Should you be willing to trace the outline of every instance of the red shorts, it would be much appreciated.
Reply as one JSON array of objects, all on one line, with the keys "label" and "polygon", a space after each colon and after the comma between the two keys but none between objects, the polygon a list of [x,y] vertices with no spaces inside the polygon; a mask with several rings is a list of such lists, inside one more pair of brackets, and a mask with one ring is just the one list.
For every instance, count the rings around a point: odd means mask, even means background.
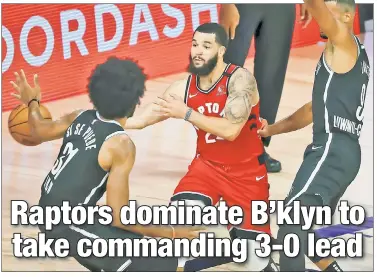
[{"label": "red shorts", "polygon": [[268,204],[269,198],[269,188],[267,172],[265,165],[259,163],[258,159],[248,162],[240,164],[227,166],[213,163],[204,159],[199,156],[193,160],[186,175],[181,180],[175,190],[171,201],[188,199],[193,200],[201,200],[207,205],[215,205],[219,202],[220,198],[227,203],[228,208],[235,205],[242,207],[244,217],[241,225],[237,226],[228,226],[229,229],[237,228],[237,232],[250,231],[263,232],[271,234],[269,222],[265,225],[251,225],[251,201],[259,200],[264,201]]}]

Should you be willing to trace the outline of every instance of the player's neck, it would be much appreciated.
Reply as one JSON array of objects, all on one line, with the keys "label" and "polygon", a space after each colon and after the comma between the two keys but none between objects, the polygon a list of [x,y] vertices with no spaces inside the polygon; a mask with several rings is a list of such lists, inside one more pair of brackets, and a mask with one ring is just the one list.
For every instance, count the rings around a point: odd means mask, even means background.
[{"label": "player's neck", "polygon": [[[330,39],[329,40],[328,38],[325,46],[325,50],[330,52],[333,53],[334,49],[334,45]],[[355,36],[353,30],[353,25],[348,25],[347,28],[348,26],[348,31],[351,36]]]},{"label": "player's neck", "polygon": [[213,70],[209,75],[205,76],[200,76],[200,84],[205,86],[208,85],[213,85],[222,75],[225,69],[226,65],[226,63],[222,62],[218,62],[214,69]]},{"label": "player's neck", "polygon": [[128,118],[124,118],[120,119],[115,119],[115,121],[117,121],[121,126],[125,126],[127,119]]},{"label": "player's neck", "polygon": [[98,113],[98,118],[99,116],[101,120],[108,122],[112,122],[116,121],[118,123],[122,126],[126,126],[125,125],[127,118],[113,119],[110,120],[110,119],[105,118]]},{"label": "player's neck", "polygon": [[330,40],[329,39],[326,43],[325,47],[325,51],[328,52],[333,53],[334,49],[334,46]]}]

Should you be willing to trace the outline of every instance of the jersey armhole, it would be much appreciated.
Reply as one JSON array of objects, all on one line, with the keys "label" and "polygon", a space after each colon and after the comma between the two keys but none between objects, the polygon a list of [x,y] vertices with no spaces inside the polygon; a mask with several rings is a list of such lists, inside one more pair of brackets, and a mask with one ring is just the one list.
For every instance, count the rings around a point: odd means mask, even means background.
[{"label": "jersey armhole", "polygon": [[187,79],[185,91],[184,98],[184,103],[187,104],[187,100],[188,96],[191,83],[192,75],[189,75],[188,79]]},{"label": "jersey armhole", "polygon": [[75,117],[74,121],[78,119],[81,115],[87,111],[88,110],[83,110]]},{"label": "jersey armhole", "polygon": [[118,135],[124,134],[128,136],[128,133],[125,131],[116,131],[112,133],[106,137],[104,141],[106,141],[112,137]]},{"label": "jersey armhole", "polygon": [[226,87],[226,91],[227,95],[229,95],[228,86],[231,78],[234,73],[240,68],[239,66],[235,66],[230,72],[226,72],[227,74]]}]

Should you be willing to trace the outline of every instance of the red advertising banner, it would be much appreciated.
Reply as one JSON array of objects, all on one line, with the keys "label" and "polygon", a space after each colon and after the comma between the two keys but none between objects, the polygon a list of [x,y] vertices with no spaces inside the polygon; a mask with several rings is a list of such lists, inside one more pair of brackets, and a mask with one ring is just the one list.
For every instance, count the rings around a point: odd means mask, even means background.
[{"label": "red advertising banner", "polygon": [[[112,55],[133,57],[144,67],[150,78],[154,78],[184,71],[188,63],[191,36],[196,27],[205,22],[218,22],[218,11],[219,5],[213,4],[32,4],[2,4],[2,11],[2,107],[3,111],[12,109],[19,103],[10,97],[12,90],[9,81],[13,79],[13,72],[22,69],[28,74],[38,73],[40,77],[40,83],[43,90],[43,102],[71,96],[86,92],[87,78],[95,65],[102,62]],[[318,42],[318,26],[313,21],[308,28],[302,29],[300,25],[296,24],[292,47],[300,47]],[[297,9],[297,22],[299,19],[299,9]],[[249,54],[254,55],[252,46]]]}]

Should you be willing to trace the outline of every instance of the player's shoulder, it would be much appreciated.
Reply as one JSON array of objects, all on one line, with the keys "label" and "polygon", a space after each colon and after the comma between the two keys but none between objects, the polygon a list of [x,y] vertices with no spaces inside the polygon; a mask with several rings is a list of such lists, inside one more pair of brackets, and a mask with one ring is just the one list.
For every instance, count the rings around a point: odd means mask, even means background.
[{"label": "player's shoulder", "polygon": [[232,78],[242,78],[249,79],[247,78],[253,79],[254,77],[254,76],[248,69],[238,66],[240,67],[236,67],[231,77]]},{"label": "player's shoulder", "polygon": [[105,147],[112,155],[117,157],[121,159],[126,158],[131,155],[134,155],[136,151],[136,147],[134,143],[127,133],[123,131],[115,135],[110,137],[105,143],[104,145]]},{"label": "player's shoulder", "polygon": [[136,148],[131,138],[124,132],[118,132],[117,134],[111,137],[104,142],[102,146],[98,157],[98,161],[103,170],[108,171],[110,170],[112,166],[116,164],[121,165],[126,164],[135,160]]},{"label": "player's shoulder", "polygon": [[241,86],[248,86],[254,87],[256,82],[254,75],[247,69],[243,67],[238,67],[233,73],[230,78],[229,81],[229,88],[235,87],[239,88]]}]

